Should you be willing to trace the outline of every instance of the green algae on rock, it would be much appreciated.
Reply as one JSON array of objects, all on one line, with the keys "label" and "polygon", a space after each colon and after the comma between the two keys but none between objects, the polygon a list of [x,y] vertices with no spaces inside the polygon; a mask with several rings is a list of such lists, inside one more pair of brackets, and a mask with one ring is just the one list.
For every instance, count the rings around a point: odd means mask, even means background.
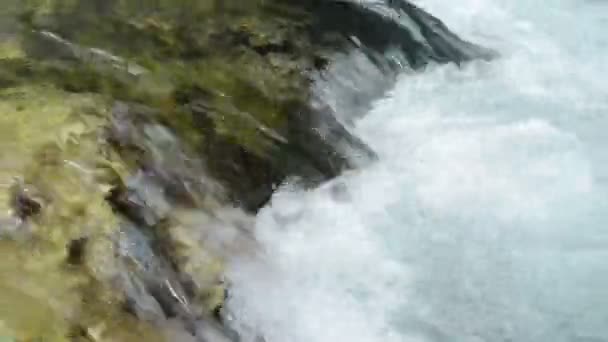
[{"label": "green algae on rock", "polygon": [[[3,54],[0,60],[0,146],[3,152],[0,158],[0,223],[12,221],[10,229],[3,226],[2,248],[16,257],[0,263],[5,276],[0,288],[17,291],[11,278],[48,286],[18,289],[15,298],[32,298],[22,312],[2,312],[2,321],[7,333],[20,339],[40,338],[63,340],[86,339],[99,341],[163,339],[159,323],[168,314],[180,315],[186,322],[212,316],[223,304],[226,288],[221,276],[226,255],[209,242],[209,231],[197,227],[202,222],[219,231],[235,224],[214,216],[215,211],[233,201],[253,211],[266,201],[276,185],[298,167],[288,169],[286,159],[307,159],[290,144],[291,112],[306,105],[308,81],[304,71],[312,66],[309,46],[299,37],[301,28],[270,13],[262,2],[241,3],[212,1],[152,2],[145,9],[123,1],[33,1],[22,2],[20,42],[14,34],[2,40]],[[32,322],[45,322],[37,328],[23,325],[29,316]],[[154,270],[135,267],[141,263],[158,265]],[[226,194],[211,178],[219,180],[228,190]],[[20,268],[14,263],[39,267],[31,269]],[[34,309],[50,318],[45,321]],[[147,238],[138,238],[141,228]],[[140,227],[130,228],[129,220]]]},{"label": "green algae on rock", "polygon": [[[47,311],[57,320],[38,328],[20,325],[34,307],[24,307],[25,312],[13,311],[2,312],[1,318],[7,331],[16,336],[38,337],[51,335],[66,338],[76,327],[95,341],[162,339],[158,318],[165,319],[160,306],[156,313],[137,311],[141,322],[124,309],[126,303],[140,304],[140,296],[150,296],[132,287],[140,281],[147,288],[160,288],[147,300],[164,302],[169,306],[179,305],[190,316],[190,303],[167,303],[172,293],[183,292],[169,264],[154,271],[148,268],[136,271],[126,265],[150,264],[154,258],[159,266],[165,263],[151,252],[141,260],[130,249],[135,247],[136,235],[124,233],[124,221],[108,201],[114,188],[127,187],[135,172],[136,164],[126,162],[105,138],[109,124],[109,110],[102,96],[91,94],[70,94],[47,84],[3,89],[1,105],[3,134],[0,146],[8,152],[2,155],[3,188],[1,192],[3,217],[14,217],[15,227],[0,240],[3,250],[19,259],[5,259],[0,265],[4,273],[0,285],[15,287],[13,279],[22,279],[25,283],[48,284],[30,291],[28,287],[23,287],[23,296],[33,296],[41,309],[55,302]],[[172,254],[180,272],[192,274],[196,286],[192,304],[201,303],[199,314],[210,315],[223,301],[224,285],[218,281],[222,268],[213,254],[206,253],[196,241],[179,237],[180,228],[169,225],[170,235],[183,246],[172,243],[176,251]],[[166,171],[176,167],[174,176],[186,181],[187,174],[180,174],[189,167],[163,160],[172,153],[166,150],[166,141],[150,130],[157,125],[151,122],[140,133],[152,140],[141,146],[149,148],[150,162],[158,163]],[[129,322],[143,331],[138,337],[127,324],[123,327],[118,322]],[[32,322],[46,322],[38,316],[31,316]],[[31,264],[34,268],[24,269],[14,266]],[[195,202],[210,210],[209,202]],[[163,220],[175,215],[164,211]],[[73,301],[61,299],[64,291]],[[181,263],[178,255],[188,260]],[[172,282],[171,289],[164,286]]]},{"label": "green algae on rock", "polygon": [[[343,126],[326,103],[316,104],[312,89],[312,74],[321,72],[330,62],[332,53],[360,49],[375,62],[393,67],[381,54],[394,44],[404,51],[413,69],[429,61],[466,61],[468,45],[453,39],[464,51],[441,40],[442,31],[423,30],[431,45],[420,44],[404,27],[355,2],[314,0],[176,0],[29,0],[20,2],[5,0],[13,13],[19,12],[19,25],[0,25],[0,251],[11,255],[0,263],[0,304],[13,305],[18,298],[27,304],[18,311],[0,311],[0,333],[20,339],[119,341],[162,340],[167,317],[176,317],[192,334],[197,321],[209,320],[223,305],[227,285],[222,276],[224,264],[230,257],[256,248],[245,227],[253,225],[241,209],[226,209],[234,205],[254,213],[267,202],[275,189],[290,176],[302,176],[308,184],[316,184],[357,165],[352,156],[361,155],[363,160],[373,159],[374,153]],[[423,29],[426,22],[437,23],[397,1],[386,1],[395,8],[402,6]],[[361,22],[377,29],[362,31]],[[23,278],[26,286],[17,288],[16,281]]]},{"label": "green algae on rock", "polygon": [[[90,249],[81,266],[69,266],[70,244],[74,241],[84,238],[104,244],[118,227],[118,220],[105,198],[111,184],[120,178],[120,160],[105,151],[97,138],[103,123],[104,102],[94,95],[70,94],[49,86],[36,85],[2,89],[0,93],[1,129],[0,146],[2,150],[2,186],[0,193],[3,217],[20,216],[13,234],[0,240],[0,248],[4,257],[0,264],[0,301],[3,308],[0,318],[6,331],[20,340],[40,338],[52,341],[67,341],[75,328],[83,330],[84,335],[97,334],[96,340],[134,340],[136,330],[150,337],[154,337],[143,330],[154,331],[153,327],[146,328],[121,311],[121,299],[109,285],[107,275],[112,272],[112,247],[106,243],[104,248]],[[38,205],[35,211],[21,212],[14,205],[15,188],[22,190],[21,194]],[[124,327],[122,331],[114,329],[100,329],[100,325],[119,327],[122,321],[131,321],[133,325]],[[98,114],[87,114],[87,107]]]},{"label": "green algae on rock", "polygon": [[[162,339],[159,328],[169,315],[177,317],[187,326],[213,315],[223,304],[226,288],[222,274],[227,251],[254,249],[252,241],[217,241],[215,234],[227,234],[231,228],[244,237],[245,213],[236,209],[239,219],[227,219],[224,207],[234,205],[254,212],[267,202],[277,186],[292,176],[301,176],[314,185],[356,165],[351,156],[359,154],[367,161],[375,154],[335,118],[330,107],[313,103],[311,74],[325,68],[333,52],[359,48],[378,60],[385,49],[393,44],[406,51],[413,67],[430,59],[440,61],[451,58],[459,62],[468,56],[441,42],[429,47],[416,41],[403,26],[353,2],[313,0],[238,1],[234,0],[153,0],[143,1],[107,0],[32,0],[11,4],[13,9],[20,7],[20,28],[0,37],[0,218],[2,247],[17,258],[0,262],[0,271],[7,275],[0,285],[49,316],[48,325],[28,327],[22,324],[26,316],[39,322],[36,312],[0,312],[7,334],[25,339],[46,335],[61,339],[128,340]],[[14,283],[21,275],[49,286],[15,288]],[[361,31],[360,21],[384,30]],[[413,16],[421,26],[430,18]],[[437,38],[432,31],[424,31],[430,41]],[[350,20],[335,21],[334,13]],[[23,268],[31,264],[40,268]]]},{"label": "green algae on rock", "polygon": [[[209,174],[221,181],[233,202],[249,210],[255,211],[268,200],[274,188],[288,176],[296,175],[317,179],[329,179],[350,166],[345,156],[326,160],[327,154],[317,156],[301,144],[311,144],[331,151],[323,136],[306,135],[310,141],[302,142],[297,131],[314,129],[312,120],[301,120],[300,116],[309,116],[310,79],[308,73],[321,65],[318,47],[313,46],[310,34],[311,13],[305,7],[281,1],[216,1],[194,0],[174,2],[154,1],[131,4],[122,1],[92,2],[53,0],[37,6],[36,0],[30,3],[22,17],[27,33],[30,55],[48,58],[48,46],[40,53],[41,36],[54,37],[54,56],[61,59],[82,59],[76,51],[106,51],[105,55],[118,56],[128,65],[135,64],[143,66],[148,72],[136,79],[121,79],[127,84],[117,91],[108,90],[114,98],[142,103],[160,110],[165,124],[173,128],[178,135],[205,157]],[[102,78],[115,79],[115,74],[97,70]],[[343,152],[334,151],[336,156]]]}]

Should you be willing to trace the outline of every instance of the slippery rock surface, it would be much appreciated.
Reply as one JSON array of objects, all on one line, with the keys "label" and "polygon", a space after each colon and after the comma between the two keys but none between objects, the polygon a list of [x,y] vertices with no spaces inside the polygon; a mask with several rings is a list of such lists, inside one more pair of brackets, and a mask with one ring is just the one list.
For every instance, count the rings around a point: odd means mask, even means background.
[{"label": "slippery rock surface", "polygon": [[310,26],[311,36],[317,45],[325,47],[326,65],[312,73],[313,84],[311,97],[313,102],[331,108],[340,121],[348,125],[367,112],[371,103],[380,97],[394,84],[396,76],[400,73],[418,71],[433,63],[454,63],[459,65],[471,59],[491,59],[497,56],[495,52],[462,39],[450,31],[441,21],[422,9],[404,0],[367,0],[361,1],[349,0],[319,1],[311,0],[302,2],[313,14],[313,22]]},{"label": "slippery rock surface", "polygon": [[[440,21],[405,1],[253,1],[246,5],[236,1],[189,1],[175,2],[154,2],[132,5],[116,1],[97,3],[51,1],[43,7],[29,7],[23,16],[28,31],[27,50],[34,56],[86,63],[88,72],[102,73],[106,82],[77,80],[68,86],[77,90],[110,91],[114,97],[146,103],[163,111],[169,122],[207,158],[208,172],[223,184],[233,202],[249,210],[255,210],[267,201],[275,187],[287,177],[298,176],[318,182],[333,177],[353,165],[350,151],[373,160],[373,153],[338,123],[326,124],[335,116],[343,118],[357,114],[340,112],[358,110],[333,105],[313,91],[312,82],[330,73],[340,54],[360,52],[369,60],[378,65],[377,86],[366,94],[364,85],[339,85],[352,97],[362,97],[361,107],[382,94],[398,68],[419,68],[430,62],[461,62],[474,58],[490,58],[491,52],[462,40],[450,32]],[[388,58],[385,54],[398,49],[401,59]],[[341,148],[335,149],[335,141],[340,141]]]},{"label": "slippery rock surface", "polygon": [[[346,127],[370,101],[380,96],[399,70],[423,68],[427,63],[463,62],[472,58],[490,58],[493,53],[455,37],[441,22],[405,1],[276,0],[272,1],[200,0],[160,1],[0,1],[8,10],[0,29],[0,251],[7,257],[0,261],[0,306],[17,310],[0,309],[0,333],[20,339],[117,341],[194,340],[211,342],[235,340],[223,321],[222,306],[230,285],[223,275],[224,264],[232,258],[256,252],[251,215],[269,200],[275,188],[288,181],[312,187],[351,168],[373,161],[376,155]],[[377,66],[374,77],[347,78],[353,55]],[[346,99],[360,99],[354,107],[335,102],[327,94],[338,92]]]},{"label": "slippery rock surface", "polygon": [[[112,237],[118,227],[118,220],[105,198],[110,186],[119,175],[115,170],[120,169],[121,161],[97,141],[97,137],[102,121],[97,115],[83,115],[88,110],[103,111],[103,102],[93,96],[68,94],[48,85],[2,89],[2,190],[3,199],[0,248],[4,257],[0,265],[2,275],[0,279],[3,331],[22,340],[44,337],[50,340],[64,341],[74,334],[81,336],[96,335],[98,340],[131,340],[140,334],[154,339],[153,328],[121,313],[119,303],[123,294],[115,292],[110,280],[115,270]],[[88,249],[75,248],[80,240],[86,240]],[[131,326],[126,329],[118,328],[124,324]]]}]

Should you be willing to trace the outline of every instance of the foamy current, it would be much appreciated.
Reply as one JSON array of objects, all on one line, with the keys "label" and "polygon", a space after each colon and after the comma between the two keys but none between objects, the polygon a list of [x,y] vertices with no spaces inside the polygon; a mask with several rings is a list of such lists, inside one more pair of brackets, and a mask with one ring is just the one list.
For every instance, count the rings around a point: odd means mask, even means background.
[{"label": "foamy current", "polygon": [[476,61],[463,66],[430,66],[421,73],[403,73],[394,88],[357,123],[355,132],[379,154],[379,161],[343,176],[310,192],[285,186],[258,216],[255,232],[264,249],[259,257],[233,263],[229,280],[233,283],[229,308],[246,342],[259,334],[268,342],[436,342],[535,342],[608,341],[608,82],[608,1],[598,0],[414,0],[462,37],[497,50],[501,57],[490,62]]}]

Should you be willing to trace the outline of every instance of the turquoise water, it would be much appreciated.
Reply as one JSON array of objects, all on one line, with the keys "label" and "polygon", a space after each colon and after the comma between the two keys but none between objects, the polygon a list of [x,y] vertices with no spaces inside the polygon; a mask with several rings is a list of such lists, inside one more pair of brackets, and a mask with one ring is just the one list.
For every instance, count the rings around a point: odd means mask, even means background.
[{"label": "turquoise water", "polygon": [[608,133],[608,2],[600,0],[452,0],[415,0],[463,37],[498,50],[502,57],[491,62],[473,62],[460,69],[453,66],[431,66],[420,74],[403,73],[394,88],[357,123],[356,132],[378,152],[380,161],[345,175],[311,192],[285,186],[259,215],[255,234],[263,249],[257,257],[234,262],[230,278],[234,285],[229,307],[246,341],[263,334],[267,342],[381,342],[403,341],[532,342],[608,341]]}]

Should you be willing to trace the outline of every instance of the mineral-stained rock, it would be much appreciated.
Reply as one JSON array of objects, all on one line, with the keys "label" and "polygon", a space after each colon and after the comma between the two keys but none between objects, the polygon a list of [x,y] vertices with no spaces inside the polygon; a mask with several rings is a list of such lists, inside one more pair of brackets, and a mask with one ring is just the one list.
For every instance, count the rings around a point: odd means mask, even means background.
[{"label": "mineral-stained rock", "polygon": [[[159,241],[147,236],[115,213],[107,199],[113,187],[128,185],[129,167],[103,138],[110,118],[103,114],[104,102],[92,95],[71,95],[48,86],[5,89],[3,128],[13,128],[3,136],[2,147],[9,148],[3,156],[7,162],[2,169],[7,184],[1,193],[4,199],[3,225],[12,217],[14,225],[10,234],[0,234],[0,249],[6,257],[0,263],[0,288],[10,297],[0,296],[0,301],[7,310],[1,311],[2,331],[21,338],[44,338],[64,340],[75,333],[96,341],[115,341],[162,340],[167,317],[176,316],[190,324],[189,330],[194,334],[201,315],[209,315],[223,300],[223,283],[200,280],[220,277],[222,267],[213,266],[214,254],[201,255],[203,244],[193,239],[189,250],[175,247],[182,257],[190,258],[188,262],[175,259],[173,264],[155,245]],[[181,282],[187,271],[192,272],[197,288],[186,294]],[[37,125],[48,128],[35,136],[29,135],[29,129],[39,129]],[[46,105],[42,108],[34,101],[43,90],[46,96],[39,99]],[[196,269],[181,269],[195,262],[199,263]],[[87,114],[87,105],[96,104],[89,108],[95,114]],[[152,207],[147,201],[144,207]],[[203,307],[195,312],[197,305]],[[142,187],[136,191],[149,189]]]}]

